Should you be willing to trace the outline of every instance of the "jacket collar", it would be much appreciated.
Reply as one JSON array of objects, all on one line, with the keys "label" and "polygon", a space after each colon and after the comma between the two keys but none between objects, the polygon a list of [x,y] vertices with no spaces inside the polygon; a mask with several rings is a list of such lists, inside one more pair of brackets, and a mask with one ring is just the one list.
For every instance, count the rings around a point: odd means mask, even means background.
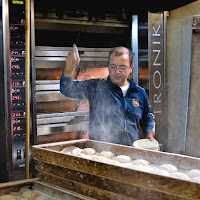
[{"label": "jacket collar", "polygon": [[[112,82],[109,76],[108,77],[106,81],[108,85],[111,89],[118,89],[116,90],[120,89],[120,87]],[[128,89],[134,90],[138,92],[138,90],[136,84],[130,79],[127,80],[130,82],[130,88]]]}]

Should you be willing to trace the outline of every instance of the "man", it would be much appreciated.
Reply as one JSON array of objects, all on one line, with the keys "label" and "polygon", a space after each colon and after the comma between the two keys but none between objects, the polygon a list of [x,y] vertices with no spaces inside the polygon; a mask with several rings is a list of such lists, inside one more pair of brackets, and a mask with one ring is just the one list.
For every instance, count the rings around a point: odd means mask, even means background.
[{"label": "man", "polygon": [[89,129],[89,138],[96,140],[114,143],[132,146],[133,142],[139,139],[139,135],[138,133],[141,126],[143,130],[143,135],[150,140],[154,140],[154,125],[155,125],[153,116],[150,112],[150,107],[148,101],[148,97],[144,89],[138,86],[136,86],[134,82],[128,79],[128,77],[132,71],[133,65],[133,55],[132,51],[124,47],[117,47],[111,50],[109,57],[109,64],[108,68],[109,74],[107,80],[97,79],[93,79],[82,81],[73,81],[72,77],[76,67],[80,61],[78,50],[75,44],[73,50],[68,56],[66,62],[66,66],[60,80],[60,91],[66,96],[81,99],[88,99],[90,106]]}]

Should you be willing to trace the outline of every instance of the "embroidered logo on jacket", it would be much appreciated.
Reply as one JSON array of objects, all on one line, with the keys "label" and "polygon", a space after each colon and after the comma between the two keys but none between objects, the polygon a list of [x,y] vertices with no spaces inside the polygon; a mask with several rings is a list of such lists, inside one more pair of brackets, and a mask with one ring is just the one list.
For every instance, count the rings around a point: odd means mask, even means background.
[{"label": "embroidered logo on jacket", "polygon": [[134,107],[139,107],[139,100],[135,98],[133,98],[132,103]]}]

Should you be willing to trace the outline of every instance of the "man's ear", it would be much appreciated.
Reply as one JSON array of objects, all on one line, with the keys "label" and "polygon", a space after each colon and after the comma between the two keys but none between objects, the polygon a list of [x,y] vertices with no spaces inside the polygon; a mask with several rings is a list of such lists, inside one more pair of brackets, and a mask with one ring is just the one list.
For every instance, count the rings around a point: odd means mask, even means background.
[{"label": "man's ear", "polygon": [[131,69],[133,69],[134,65],[133,63],[131,66]]}]

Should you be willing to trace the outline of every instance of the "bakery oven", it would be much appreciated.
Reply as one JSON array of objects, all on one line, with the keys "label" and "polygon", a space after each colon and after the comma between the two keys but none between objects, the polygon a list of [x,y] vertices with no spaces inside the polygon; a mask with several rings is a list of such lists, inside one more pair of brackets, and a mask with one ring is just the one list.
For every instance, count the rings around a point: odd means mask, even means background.
[{"label": "bakery oven", "polygon": [[[110,48],[116,45],[125,44],[130,33],[129,25],[121,20],[116,16],[108,14],[104,23],[89,21],[85,15],[89,15],[85,11],[78,9],[81,14],[77,14],[75,17],[71,16],[60,18],[52,12],[53,8],[48,8],[48,20],[45,19],[45,11],[40,13],[38,8],[34,11],[34,1],[30,0],[30,14],[31,18],[30,25],[30,85],[25,80],[26,75],[25,68],[26,51],[25,32],[27,24],[25,20],[25,0],[3,0],[0,5],[1,14],[0,27],[0,85],[0,138],[1,136],[0,144],[1,148],[0,157],[0,182],[10,181],[25,178],[25,139],[27,135],[27,130],[26,116],[30,117],[30,145],[79,139],[88,139],[89,135],[89,102],[65,97],[60,93],[59,82],[61,74],[65,65],[66,57],[72,49],[72,45],[75,41],[78,47],[81,61],[74,74],[74,79],[80,81],[92,78],[106,78],[108,75],[108,59]],[[55,34],[56,31],[56,36],[52,42],[46,41],[48,34]],[[30,99],[30,115],[26,113],[27,99]],[[32,173],[33,162],[30,158],[30,170]],[[26,89],[30,87],[30,92],[26,94]],[[59,33],[62,37],[62,42],[60,42]],[[46,33],[45,38],[41,33]],[[51,18],[57,18],[53,22]],[[115,45],[113,41],[119,42]],[[90,40],[85,39],[90,36]],[[63,21],[63,25],[59,23]],[[120,37],[124,35],[128,37]],[[29,156],[31,157],[31,151]]]},{"label": "bakery oven", "polygon": [[[1,148],[0,157],[0,182],[14,180],[20,178],[24,178],[25,158],[25,147],[26,125],[25,119],[26,115],[25,108],[26,103],[25,98],[25,89],[26,85],[25,78],[25,23],[25,4],[24,0],[17,1],[5,0],[1,2],[1,23],[0,32],[1,46],[0,57],[1,55],[0,64],[0,85],[1,83],[0,92],[0,119],[1,117],[0,126],[0,138],[1,136],[0,144]],[[31,101],[31,122],[30,120],[31,128],[31,145],[34,144],[35,137],[34,114],[33,86],[31,83],[30,103]],[[34,74],[32,67],[31,69],[31,81]]]},{"label": "bakery oven", "polygon": [[[60,77],[65,65],[66,57],[73,47],[62,47],[40,46],[35,46],[35,51],[36,84],[36,95],[37,117],[37,138],[38,144],[65,140],[78,139],[88,139],[89,117],[89,106],[88,101],[64,97],[60,92]],[[74,79],[80,81],[92,78],[105,78],[108,76],[107,61],[108,63],[109,48],[89,48],[79,47],[79,52],[81,61],[74,74]]]}]

